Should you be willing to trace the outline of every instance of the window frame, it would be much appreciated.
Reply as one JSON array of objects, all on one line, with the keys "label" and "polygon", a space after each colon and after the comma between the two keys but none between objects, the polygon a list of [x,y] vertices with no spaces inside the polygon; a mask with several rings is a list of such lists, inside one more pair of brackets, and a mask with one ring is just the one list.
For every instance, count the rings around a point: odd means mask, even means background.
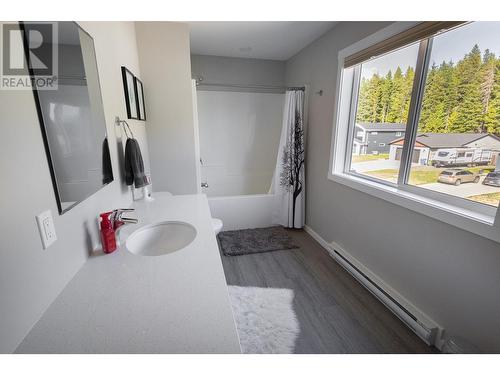
[{"label": "window frame", "polygon": [[415,145],[422,98],[425,90],[425,85],[432,46],[432,37],[420,41],[408,120],[404,136],[404,142],[397,184],[351,171],[351,158],[361,71],[361,64],[344,69],[344,59],[354,53],[415,26],[419,22],[397,22],[338,52],[338,64],[333,127],[328,178],[361,191],[482,236],[500,242],[500,209],[439,192],[408,184],[411,167],[411,158]]}]

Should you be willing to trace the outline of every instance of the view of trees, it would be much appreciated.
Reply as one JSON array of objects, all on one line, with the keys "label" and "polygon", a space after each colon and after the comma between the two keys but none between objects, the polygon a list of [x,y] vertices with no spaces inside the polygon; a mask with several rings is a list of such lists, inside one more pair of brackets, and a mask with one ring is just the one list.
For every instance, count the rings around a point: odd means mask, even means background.
[{"label": "view of trees", "polygon": [[[444,61],[439,65],[433,65],[429,70],[427,78],[419,125],[419,132],[452,133],[461,132],[486,132],[500,134],[500,59],[487,49],[482,53],[476,44],[458,63]],[[360,86],[357,116],[357,122],[374,122],[405,123],[407,119],[415,70],[410,67],[403,71],[399,66],[394,73],[390,71],[383,77],[375,74],[369,79],[363,78]]]}]

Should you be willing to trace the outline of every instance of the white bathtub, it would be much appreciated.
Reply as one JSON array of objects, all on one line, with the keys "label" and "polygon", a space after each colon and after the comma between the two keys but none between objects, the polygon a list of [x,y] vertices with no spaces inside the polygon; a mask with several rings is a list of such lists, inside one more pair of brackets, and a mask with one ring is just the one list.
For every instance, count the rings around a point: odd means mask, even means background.
[{"label": "white bathtub", "polygon": [[272,221],[274,200],[274,196],[270,194],[257,194],[253,195],[230,196],[224,197],[209,197],[208,200],[212,217],[221,219],[223,222],[223,230],[230,230],[267,227],[273,225]]}]

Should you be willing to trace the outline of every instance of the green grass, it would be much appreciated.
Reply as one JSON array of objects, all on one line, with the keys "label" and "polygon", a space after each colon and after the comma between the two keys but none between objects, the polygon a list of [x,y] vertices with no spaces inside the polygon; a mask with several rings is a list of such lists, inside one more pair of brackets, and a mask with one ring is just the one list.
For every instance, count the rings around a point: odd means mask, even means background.
[{"label": "green grass", "polygon": [[478,167],[474,167],[466,168],[466,169],[472,172],[476,172],[479,173],[482,171],[484,172],[482,173],[487,173],[491,172],[495,170],[495,166],[476,166]]},{"label": "green grass", "polygon": [[[409,180],[410,184],[415,185],[419,185],[436,182],[438,177],[442,170],[431,167],[414,167],[411,171]],[[398,171],[395,169],[381,169],[383,170],[368,171],[364,173],[366,174],[381,179],[396,182],[398,177]]]},{"label": "green grass", "polygon": [[386,160],[389,158],[389,154],[381,154],[375,155],[371,154],[367,154],[365,155],[353,155],[352,158],[352,163],[356,163],[368,161],[379,160]]},{"label": "green grass", "polygon": [[500,197],[500,192],[493,192],[495,193],[490,193],[478,195],[471,196],[466,198],[468,199],[482,203],[497,207],[498,205],[499,207]]}]

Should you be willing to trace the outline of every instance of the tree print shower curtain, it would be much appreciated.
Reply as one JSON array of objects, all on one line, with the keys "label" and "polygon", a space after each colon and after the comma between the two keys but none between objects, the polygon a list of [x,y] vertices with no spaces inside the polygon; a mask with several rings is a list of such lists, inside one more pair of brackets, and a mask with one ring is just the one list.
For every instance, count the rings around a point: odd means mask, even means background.
[{"label": "tree print shower curtain", "polygon": [[270,192],[275,196],[274,203],[273,218],[273,222],[288,228],[302,228],[305,223],[305,151],[303,114],[304,110],[304,91],[300,90],[291,90],[286,92],[283,116],[283,123],[278,152],[277,161]]}]

